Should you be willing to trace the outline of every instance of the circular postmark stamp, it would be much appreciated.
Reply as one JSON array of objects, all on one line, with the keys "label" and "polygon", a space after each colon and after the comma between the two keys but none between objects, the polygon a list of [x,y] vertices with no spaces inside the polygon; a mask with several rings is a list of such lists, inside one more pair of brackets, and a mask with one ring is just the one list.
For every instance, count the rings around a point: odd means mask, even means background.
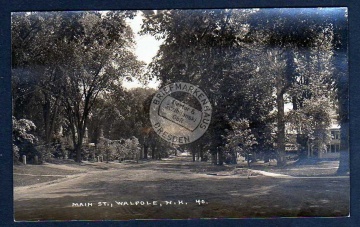
[{"label": "circular postmark stamp", "polygon": [[161,88],[154,96],[151,102],[150,109],[150,119],[153,129],[160,137],[169,142],[175,144],[187,144],[195,141],[201,137],[206,131],[210,125],[212,109],[210,101],[203,91],[197,87],[191,84],[183,82],[176,82],[178,83],[173,83]]}]

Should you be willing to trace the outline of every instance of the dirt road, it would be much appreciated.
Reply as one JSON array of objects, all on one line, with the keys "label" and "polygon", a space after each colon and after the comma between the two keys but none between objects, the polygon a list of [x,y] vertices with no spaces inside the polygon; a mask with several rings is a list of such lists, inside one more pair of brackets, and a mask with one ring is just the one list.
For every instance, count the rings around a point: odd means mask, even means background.
[{"label": "dirt road", "polygon": [[[275,177],[256,174],[248,179],[243,170],[227,169],[212,169],[209,163],[192,163],[189,157],[181,157],[168,160],[143,162],[138,164],[134,163],[103,164],[95,168],[82,168],[80,172],[62,177],[55,181],[17,187],[14,188],[15,205],[15,217],[16,221],[27,220],[118,220],[141,219],[155,219],[222,218],[266,217],[321,216],[347,216],[349,212],[349,177]],[[57,168],[59,173],[63,170],[72,171],[71,167],[60,166],[47,166]]]}]

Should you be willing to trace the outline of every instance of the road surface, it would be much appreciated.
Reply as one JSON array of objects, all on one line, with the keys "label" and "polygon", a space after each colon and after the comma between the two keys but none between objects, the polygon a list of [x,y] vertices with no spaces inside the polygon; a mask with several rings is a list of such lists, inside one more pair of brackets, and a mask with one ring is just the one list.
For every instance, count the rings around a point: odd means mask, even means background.
[{"label": "road surface", "polygon": [[[114,220],[149,219],[225,218],[264,217],[296,217],[319,216],[323,217],[344,216],[349,215],[349,178],[333,176],[309,177],[289,177],[265,175],[254,173],[249,180],[243,170],[239,175],[235,169],[231,171],[215,172],[209,167],[210,163],[192,163],[190,157],[180,157],[166,160],[135,163],[101,164],[95,169],[90,168],[76,174],[72,174],[54,181],[18,187],[14,188],[15,221],[52,220]],[[66,167],[59,165],[52,165],[59,173]]]}]

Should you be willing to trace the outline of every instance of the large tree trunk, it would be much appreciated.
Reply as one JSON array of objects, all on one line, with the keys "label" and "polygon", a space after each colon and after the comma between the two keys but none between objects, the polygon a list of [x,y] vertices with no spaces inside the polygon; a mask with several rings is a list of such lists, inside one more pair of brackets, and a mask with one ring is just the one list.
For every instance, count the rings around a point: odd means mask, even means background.
[{"label": "large tree trunk", "polygon": [[76,162],[80,163],[82,160],[81,152],[83,141],[83,133],[81,129],[80,130],[78,129],[79,132],[77,140],[76,151]]},{"label": "large tree trunk", "polygon": [[144,144],[144,159],[147,159],[148,157],[148,148],[149,146]]},{"label": "large tree trunk", "polygon": [[50,117],[51,109],[50,100],[49,100],[47,92],[43,92],[44,97],[43,112],[44,130],[45,136],[45,142],[46,144],[49,143],[51,139],[50,140],[51,135],[50,128]]},{"label": "large tree trunk", "polygon": [[213,151],[211,154],[212,156],[212,163],[215,165],[217,165],[217,153]]},{"label": "large tree trunk", "polygon": [[285,103],[284,99],[284,95],[286,91],[292,84],[294,82],[295,74],[294,54],[291,49],[287,48],[286,51],[286,66],[285,75],[277,75],[276,82],[276,89],[277,89],[276,93],[277,115],[277,165],[282,166],[286,165],[285,150],[285,114],[284,107]]},{"label": "large tree trunk", "polygon": [[81,147],[77,144],[76,143],[75,147],[74,151],[75,149],[76,158],[75,156],[75,161],[79,163],[81,162]]},{"label": "large tree trunk", "polygon": [[201,161],[204,161],[203,150],[203,146],[201,143],[199,150],[200,148],[199,153],[200,151],[200,157]]},{"label": "large tree trunk", "polygon": [[86,118],[85,120],[76,122],[76,120],[70,114],[69,119],[71,127],[73,142],[74,146],[74,150],[76,154],[76,162],[81,162],[81,151],[83,143],[84,133],[85,135],[86,121],[87,123]]},{"label": "large tree trunk", "polygon": [[151,150],[152,154],[152,159],[155,159],[155,145],[151,145],[151,148],[152,152]]},{"label": "large tree trunk", "polygon": [[233,161],[232,159],[232,164],[237,164],[237,152],[236,151],[232,151],[232,157]]},{"label": "large tree trunk", "polygon": [[58,104],[59,98],[56,99],[54,104],[52,108],[51,103],[51,96],[47,92],[43,92],[44,97],[43,112],[44,129],[44,133],[45,147],[48,152],[50,148],[50,142],[51,144],[54,135],[54,131],[55,123],[58,113]]},{"label": "large tree trunk", "polygon": [[58,113],[60,98],[59,96],[55,97],[56,98],[52,106],[51,101],[53,97],[53,96],[46,91],[42,91],[44,97],[43,112],[44,129],[44,133],[45,143],[48,144],[51,142],[54,134],[55,123],[58,116]]},{"label": "large tree trunk", "polygon": [[49,128],[50,137],[49,135],[49,140],[50,142],[54,133],[55,125],[55,124],[58,117],[59,103],[60,99],[58,97],[55,102],[54,107],[53,113],[51,117],[51,122]]},{"label": "large tree trunk", "polygon": [[90,102],[89,97],[90,97],[89,95],[86,99],[85,97],[84,107],[83,109],[84,111],[82,115],[80,114],[80,110],[77,110],[76,113],[77,117],[75,123],[76,121],[76,126],[78,134],[77,141],[76,159],[77,160],[75,161],[80,163],[82,161],[81,152],[82,147],[83,143],[83,139],[84,137],[87,124],[87,121],[90,109]]},{"label": "large tree trunk", "polygon": [[223,165],[224,159],[223,151],[220,149],[218,149],[218,153],[219,165]]},{"label": "large tree trunk", "polygon": [[285,153],[285,123],[284,119],[285,115],[284,110],[284,97],[282,92],[280,90],[277,95],[276,101],[277,105],[277,139],[277,164],[278,166],[282,166],[286,164]]},{"label": "large tree trunk", "polygon": [[160,147],[159,145],[156,154],[157,152],[157,159],[160,160],[161,160],[161,155],[163,148],[164,147],[160,145]]}]

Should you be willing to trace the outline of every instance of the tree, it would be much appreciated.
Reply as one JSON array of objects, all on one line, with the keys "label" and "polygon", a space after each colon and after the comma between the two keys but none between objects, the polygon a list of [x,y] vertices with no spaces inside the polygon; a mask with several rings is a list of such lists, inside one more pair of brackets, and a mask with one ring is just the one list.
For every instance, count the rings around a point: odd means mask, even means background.
[{"label": "tree", "polygon": [[229,161],[233,164],[237,164],[237,155],[240,154],[246,157],[247,157],[248,166],[250,167],[250,154],[252,153],[253,147],[253,146],[257,144],[256,138],[255,137],[251,132],[249,121],[245,119],[240,119],[238,120],[232,120],[230,121],[231,129],[230,133],[226,136],[226,140],[227,142],[225,147],[228,149],[229,154],[231,157],[231,161]]},{"label": "tree", "polygon": [[335,84],[336,78],[333,64],[334,50],[334,46],[333,42],[334,36],[334,32],[331,24],[328,26],[323,26],[315,37],[310,47],[306,50],[300,51],[295,54],[295,64],[297,74],[297,78],[289,93],[292,97],[293,107],[293,113],[290,113],[290,116],[298,112],[299,116],[295,117],[296,121],[298,135],[304,135],[307,142],[312,141],[312,144],[307,144],[308,147],[312,146],[316,153],[320,157],[322,153],[326,151],[326,145],[329,141],[329,131],[332,115],[336,114],[336,100],[336,89]]},{"label": "tree", "polygon": [[60,97],[63,91],[57,86],[61,76],[58,74],[61,73],[57,66],[61,63],[61,56],[58,49],[57,40],[59,37],[59,25],[60,21],[57,13],[14,13],[12,16],[12,47],[13,105],[15,117],[23,117],[31,119],[37,124],[38,131],[46,146],[50,144],[54,134],[62,120],[62,109],[60,105]]},{"label": "tree", "polygon": [[[132,34],[131,29],[125,24],[126,13],[118,12],[109,12],[105,15],[98,13],[84,13],[78,21],[83,32],[72,41],[67,44],[74,50],[71,56],[72,61],[66,71],[68,75],[64,81],[63,88],[67,95],[64,99],[65,107],[70,124],[76,155],[76,161],[81,162],[81,149],[84,135],[90,111],[99,95],[107,89],[112,83],[120,83],[121,79],[134,73],[135,75],[140,66],[131,50],[132,44]],[[71,23],[66,26],[71,26]]]},{"label": "tree", "polygon": [[144,88],[141,87],[128,90],[120,86],[111,86],[108,93],[102,95],[95,103],[90,115],[88,127],[90,134],[90,141],[96,144],[98,142],[100,135],[100,131],[103,131],[104,136],[112,140],[118,140],[121,138],[126,138],[130,135],[134,136],[139,139],[139,143],[144,147],[144,155],[140,158],[147,158],[149,143],[149,134],[151,127],[148,114],[149,114],[149,106],[154,89]]},{"label": "tree", "polygon": [[[42,93],[43,110],[45,134],[45,140],[50,140],[55,128],[55,121],[59,121],[59,107],[60,103],[67,120],[67,126],[71,133],[77,162],[81,162],[81,147],[89,115],[92,108],[97,98],[106,92],[110,85],[119,85],[124,77],[138,75],[141,65],[136,59],[133,53],[133,35],[130,27],[126,24],[125,19],[133,16],[135,12],[123,11],[115,11],[106,13],[94,12],[79,12],[33,13],[15,14],[13,22],[14,44],[13,53],[14,59],[13,67],[24,68],[28,71],[33,71],[38,68],[42,70],[42,74],[47,77],[39,93]],[[40,85],[40,81],[35,82],[36,87]]]},{"label": "tree", "polygon": [[[223,162],[222,148],[225,143],[223,137],[229,127],[226,119],[232,118],[240,112],[245,117],[250,117],[251,113],[258,110],[259,115],[253,115],[251,124],[260,129],[265,125],[264,117],[270,110],[265,102],[261,102],[262,98],[268,99],[267,92],[256,91],[257,96],[251,94],[250,85],[257,84],[252,77],[256,68],[251,64],[254,59],[251,54],[252,48],[246,36],[249,30],[246,20],[249,15],[256,12],[256,10],[197,10],[193,11],[179,10],[169,11],[145,12],[143,32],[151,34],[164,40],[164,44],[160,46],[159,52],[150,66],[150,75],[161,79],[163,84],[166,84],[180,80],[194,84],[204,90],[212,102],[214,112],[209,130],[212,145],[210,149],[219,159],[219,165]],[[255,86],[261,90],[268,90],[268,86]],[[248,108],[247,100],[255,108]],[[263,80],[259,84],[266,84]]]},{"label": "tree", "polygon": [[289,112],[287,117],[291,125],[290,129],[297,131],[300,135],[304,135],[307,139],[307,144],[308,148],[307,152],[307,156],[311,156],[314,155],[321,158],[321,154],[327,150],[326,146],[330,141],[330,133],[329,128],[331,124],[331,114],[332,105],[327,98],[323,97],[314,97],[303,102],[303,107],[299,110],[293,110]]},{"label": "tree", "polygon": [[[343,13],[343,9],[335,10],[330,14],[327,10],[319,9],[303,9],[291,10],[291,17],[288,9],[271,9],[267,10],[259,10],[257,14],[251,15],[249,22],[251,30],[249,34],[254,37],[260,37],[265,48],[267,48],[269,66],[267,75],[271,80],[275,90],[277,117],[276,123],[277,133],[277,141],[278,165],[285,165],[285,113],[284,104],[292,101],[294,110],[301,108],[304,101],[311,98],[313,93],[319,88],[315,86],[309,89],[313,79],[317,73],[323,80],[321,85],[327,89],[333,89],[333,85],[336,80],[336,74],[333,68],[333,57],[335,48],[339,45],[341,39],[338,26],[342,23],[336,21],[339,17],[343,22],[344,16],[337,17],[340,12]],[[301,56],[307,56],[307,61],[304,61]],[[335,98],[331,95],[330,100]],[[328,16],[334,14],[338,15],[336,16]]]}]

